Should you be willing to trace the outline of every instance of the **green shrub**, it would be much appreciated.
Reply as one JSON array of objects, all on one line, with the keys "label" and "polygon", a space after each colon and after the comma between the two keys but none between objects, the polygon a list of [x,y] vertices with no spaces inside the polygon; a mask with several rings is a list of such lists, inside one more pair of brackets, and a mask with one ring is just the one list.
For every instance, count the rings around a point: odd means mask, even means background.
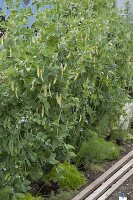
[{"label": "green shrub", "polygon": [[10,194],[12,191],[10,187],[6,186],[1,188],[0,189],[0,199],[3,200],[9,200]]},{"label": "green shrub", "polygon": [[110,139],[115,142],[116,140],[116,142],[119,141],[121,142],[119,143],[126,141],[127,140],[129,135],[129,131],[127,130],[118,130],[120,129],[112,131],[112,133]]},{"label": "green shrub", "polygon": [[74,192],[72,191],[67,191],[59,190],[57,194],[51,193],[52,194],[48,197],[34,197],[30,194],[29,193],[25,194],[26,195],[22,198],[16,199],[19,200],[59,200],[59,199],[63,200],[67,200],[72,199],[72,198],[74,194]]},{"label": "green shrub", "polygon": [[26,195],[22,198],[17,200],[43,200],[43,198],[41,197],[33,197],[31,194],[27,193],[29,194],[24,194]]},{"label": "green shrub", "polygon": [[71,200],[73,196],[75,193],[76,192],[71,191],[67,191],[59,190],[59,193],[55,194],[53,192],[53,195],[52,193],[50,197],[44,199],[47,200]]},{"label": "green shrub", "polygon": [[80,164],[80,162],[86,163],[85,162],[87,161],[91,163],[96,162],[102,162],[106,160],[113,160],[118,158],[119,156],[119,151],[115,144],[111,142],[107,142],[102,138],[96,135],[95,135],[87,141],[84,141],[81,145],[79,152],[77,154],[77,163]]},{"label": "green shrub", "polygon": [[109,0],[111,1],[105,0],[93,0],[92,3],[93,1],[94,10],[96,10],[98,12],[103,12],[104,9],[105,11],[105,13],[109,5],[110,7],[110,4],[113,4],[115,7],[115,2],[116,4],[115,0]]},{"label": "green shrub", "polygon": [[87,180],[84,175],[83,173],[79,172],[75,166],[65,162],[66,163],[59,163],[57,167],[52,169],[48,177],[49,181],[50,179],[58,181],[59,185],[60,185],[61,189],[66,190],[74,190],[78,189],[87,182]]}]

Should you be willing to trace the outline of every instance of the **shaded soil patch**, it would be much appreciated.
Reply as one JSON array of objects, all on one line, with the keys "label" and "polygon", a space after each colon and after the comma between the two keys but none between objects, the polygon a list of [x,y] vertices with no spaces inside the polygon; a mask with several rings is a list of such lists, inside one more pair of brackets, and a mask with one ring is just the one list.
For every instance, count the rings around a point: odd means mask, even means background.
[{"label": "shaded soil patch", "polygon": [[48,196],[52,193],[50,192],[54,192],[56,194],[58,192],[59,188],[58,182],[51,181],[47,183],[40,181],[36,182],[35,182],[31,184],[31,188],[32,188],[30,191],[30,192],[33,196],[37,196],[39,194],[42,196]]}]

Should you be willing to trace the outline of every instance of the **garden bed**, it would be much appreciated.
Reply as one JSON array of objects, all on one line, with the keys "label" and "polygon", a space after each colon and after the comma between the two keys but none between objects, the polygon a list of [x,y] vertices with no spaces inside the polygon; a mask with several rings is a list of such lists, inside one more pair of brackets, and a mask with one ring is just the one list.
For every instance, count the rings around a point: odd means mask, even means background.
[{"label": "garden bed", "polygon": [[[133,149],[133,141],[127,141],[129,142],[125,142],[121,147],[123,148],[120,155],[119,159],[121,159],[123,157],[129,152]],[[103,172],[94,171],[96,172],[92,171],[87,172],[89,173],[89,183],[90,183],[97,179]],[[105,169],[104,167],[105,171],[107,170],[115,164],[118,160],[113,160],[115,161],[107,161],[105,164]]]},{"label": "garden bed", "polygon": [[[87,176],[89,181],[89,185],[99,177],[106,171],[114,165],[118,160],[114,160],[112,161],[107,161],[103,166],[101,165],[98,169],[98,164],[97,167],[97,171],[96,169],[94,170],[90,170],[90,169],[86,172],[85,172]],[[130,198],[128,199],[132,199],[132,198],[131,194],[132,196],[133,181],[133,177],[132,177],[126,181],[121,187],[117,189],[115,193],[108,199],[111,200],[116,200],[122,193],[123,192],[126,194],[124,195]],[[120,159],[130,152],[133,148],[133,141],[131,140],[129,141],[127,141],[123,143],[120,147],[121,149],[121,153],[119,159]],[[86,187],[88,186],[86,185],[83,187],[82,187],[80,191],[81,191]]]},{"label": "garden bed", "polygon": [[[88,179],[88,183],[81,188],[80,190],[76,192],[76,194],[83,190],[88,185],[98,178],[99,177],[106,171],[114,165],[118,160],[115,160],[111,161],[106,161],[104,164],[100,165],[94,165],[94,169],[89,169],[85,171],[84,169],[84,172],[85,174]],[[32,188],[30,192],[31,192],[35,197],[37,193],[39,193],[43,196],[47,197],[49,200],[50,196],[49,196],[51,192],[53,193],[57,193],[57,195],[59,195],[58,190],[60,189],[58,183],[56,182],[51,182],[47,184],[45,184],[42,182],[36,182],[31,185]],[[115,193],[108,199],[110,200],[114,200],[118,198],[118,196],[120,196],[123,191],[129,199],[129,200],[131,199],[133,184],[133,177],[132,177],[126,181],[121,187],[117,189]],[[120,159],[130,152],[133,148],[133,141],[131,140],[126,142],[125,142],[120,146],[121,152],[119,159]],[[68,198],[66,197],[62,200],[70,200],[71,198],[71,193]],[[54,200],[54,197],[53,198]]]}]

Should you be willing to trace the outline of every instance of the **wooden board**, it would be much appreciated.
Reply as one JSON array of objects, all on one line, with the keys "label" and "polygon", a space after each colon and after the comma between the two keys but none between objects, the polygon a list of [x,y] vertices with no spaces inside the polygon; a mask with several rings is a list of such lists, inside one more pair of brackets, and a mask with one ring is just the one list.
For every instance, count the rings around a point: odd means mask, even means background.
[{"label": "wooden board", "polygon": [[105,181],[110,177],[117,171],[127,162],[132,158],[133,158],[133,150],[131,151],[125,156],[114,165],[102,175],[92,183],[88,186],[82,191],[75,196],[72,200],[83,200],[89,195]]},{"label": "wooden board", "polygon": [[118,188],[131,176],[133,175],[133,168],[129,171],[120,179],[110,188],[99,198],[96,200],[105,200],[106,199]]},{"label": "wooden board", "polygon": [[101,196],[104,192],[106,192],[108,188],[111,188],[109,187],[113,185],[111,184],[113,184],[119,179],[127,172],[132,168],[133,163],[133,159],[132,159],[126,164],[118,171],[111,177],[106,181],[99,187],[98,188],[98,189],[94,191],[91,195],[90,195],[84,200],[97,200],[97,198]]}]

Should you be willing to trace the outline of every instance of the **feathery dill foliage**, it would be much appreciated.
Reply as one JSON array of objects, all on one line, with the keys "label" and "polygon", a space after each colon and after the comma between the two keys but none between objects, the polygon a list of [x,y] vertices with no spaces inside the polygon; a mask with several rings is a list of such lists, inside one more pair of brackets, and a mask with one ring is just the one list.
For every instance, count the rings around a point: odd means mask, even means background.
[{"label": "feathery dill foliage", "polygon": [[119,151],[116,145],[110,141],[110,142],[105,141],[104,139],[100,137],[96,134],[95,134],[91,137],[90,137],[88,141],[83,141],[81,144],[79,151],[78,150],[76,161],[77,161],[77,165],[79,165],[83,164],[84,166],[90,163],[101,163],[105,161],[106,160],[111,160],[118,159],[119,157]]},{"label": "feathery dill foliage", "polygon": [[87,182],[87,180],[84,175],[83,173],[79,172],[75,166],[66,162],[58,164],[56,168],[53,168],[50,172],[48,176],[46,176],[47,180],[53,180],[53,179],[57,181],[58,181],[59,184],[62,189],[68,191],[74,190],[78,189]]}]

